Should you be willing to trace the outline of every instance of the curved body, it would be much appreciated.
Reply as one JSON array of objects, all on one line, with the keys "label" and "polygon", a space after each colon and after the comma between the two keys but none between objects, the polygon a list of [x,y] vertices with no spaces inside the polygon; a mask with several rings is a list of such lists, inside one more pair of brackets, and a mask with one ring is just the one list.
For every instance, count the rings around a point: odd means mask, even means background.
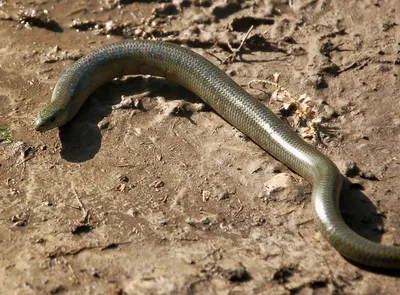
[{"label": "curved body", "polygon": [[227,121],[249,137],[266,151],[310,182],[313,186],[312,201],[315,223],[319,230],[332,246],[348,259],[369,266],[383,268],[400,268],[400,247],[382,245],[363,238],[350,229],[344,221],[338,209],[338,205],[342,182],[342,176],[333,162],[312,146],[305,142],[271,111],[253,98],[226,74],[208,60],[193,52],[177,45],[156,41],[128,41],[110,44],[99,48],[76,62],[59,80],[54,90],[51,103],[38,113],[35,129],[39,131],[45,131],[64,124],[73,118],[90,94],[98,87],[114,78],[127,74],[149,74],[164,77],[180,84],[190,90],[203,100]]}]

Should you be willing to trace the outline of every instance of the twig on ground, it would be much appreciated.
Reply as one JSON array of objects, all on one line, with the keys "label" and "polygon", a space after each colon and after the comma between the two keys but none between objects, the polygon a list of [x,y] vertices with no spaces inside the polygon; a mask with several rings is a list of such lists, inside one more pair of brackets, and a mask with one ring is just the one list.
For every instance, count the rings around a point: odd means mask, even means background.
[{"label": "twig on ground", "polygon": [[114,165],[114,167],[134,167],[138,165],[135,164],[117,164],[119,165]]},{"label": "twig on ground", "polygon": [[105,245],[89,246],[85,246],[78,248],[77,248],[70,250],[64,251],[60,249],[50,252],[47,255],[48,258],[53,259],[59,257],[69,256],[76,255],[86,250],[96,249],[100,249],[103,251],[107,249],[119,247],[117,246],[130,243],[132,243],[132,241],[124,241],[126,242],[110,243]]},{"label": "twig on ground", "polygon": [[238,199],[239,205],[240,203],[240,208],[238,210],[234,215],[236,218],[238,216],[243,209],[244,207],[240,200],[241,199]]},{"label": "twig on ground", "polygon": [[225,60],[216,55],[210,52],[206,51],[206,53],[217,59],[220,63],[223,63],[224,61]]},{"label": "twig on ground", "polygon": [[227,44],[232,53],[226,58],[222,61],[223,64],[228,63],[232,63],[236,59],[239,54],[240,56],[243,47],[250,34],[254,27],[253,25],[252,25],[247,32],[241,43],[237,49],[232,48],[228,41],[228,43]]},{"label": "twig on ground", "polygon": [[362,69],[364,67],[372,60],[372,57],[368,57],[364,62],[360,64],[361,60],[356,61],[350,65],[344,68],[337,71],[338,75],[339,74],[354,68]]},{"label": "twig on ground", "polygon": [[68,261],[63,257],[63,260],[65,264],[66,264],[68,268],[71,272],[75,282],[78,284],[80,284],[80,281],[77,276],[74,270]]},{"label": "twig on ground", "polygon": [[79,204],[79,208],[82,212],[83,213],[82,224],[88,224],[90,219],[89,210],[86,210],[86,209],[79,197],[75,188],[74,185],[72,185],[73,191],[76,198]]}]

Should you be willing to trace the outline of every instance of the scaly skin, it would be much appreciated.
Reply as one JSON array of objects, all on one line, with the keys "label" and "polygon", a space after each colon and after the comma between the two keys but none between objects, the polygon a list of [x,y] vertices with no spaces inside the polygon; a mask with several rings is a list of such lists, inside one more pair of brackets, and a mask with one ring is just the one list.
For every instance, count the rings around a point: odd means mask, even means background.
[{"label": "scaly skin", "polygon": [[74,117],[84,102],[95,89],[113,78],[128,74],[149,74],[164,77],[180,84],[190,90],[203,100],[227,121],[245,134],[271,155],[302,176],[313,185],[312,201],[315,223],[327,241],[345,257],[353,261],[367,266],[392,269],[400,269],[400,247],[382,245],[363,238],[350,229],[343,220],[338,208],[338,204],[342,183],[342,176],[333,162],[312,146],[306,143],[271,111],[253,98],[226,74],[206,59],[187,49],[170,43],[143,41],[128,41],[110,44],[99,48],[76,62],[59,80],[54,90],[51,103],[38,113],[35,130],[44,131],[63,125]]}]

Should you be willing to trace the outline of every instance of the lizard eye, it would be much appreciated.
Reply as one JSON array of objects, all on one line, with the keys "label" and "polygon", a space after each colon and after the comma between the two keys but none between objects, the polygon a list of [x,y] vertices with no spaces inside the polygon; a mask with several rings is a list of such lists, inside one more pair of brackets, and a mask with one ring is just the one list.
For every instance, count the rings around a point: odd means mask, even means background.
[{"label": "lizard eye", "polygon": [[56,118],[57,117],[53,116],[49,118],[50,122],[54,122]]}]

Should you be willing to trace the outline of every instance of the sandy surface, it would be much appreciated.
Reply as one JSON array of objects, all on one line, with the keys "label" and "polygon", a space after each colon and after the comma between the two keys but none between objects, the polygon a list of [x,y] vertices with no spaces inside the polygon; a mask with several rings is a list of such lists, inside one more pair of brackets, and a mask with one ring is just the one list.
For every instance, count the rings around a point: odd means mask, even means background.
[{"label": "sandy surface", "polygon": [[[341,201],[343,215],[354,230],[373,240],[390,245],[400,243],[400,177],[399,173],[400,123],[398,114],[400,86],[400,17],[399,2],[371,0],[347,1],[312,0],[296,1],[292,10],[284,1],[175,1],[169,4],[156,1],[102,1],[2,1],[0,7],[0,127],[10,127],[13,143],[0,143],[0,294],[397,294],[400,282],[395,274],[379,273],[351,264],[339,255],[316,230],[312,220],[309,184],[267,154],[206,107],[202,111],[182,112],[183,101],[188,101],[187,108],[196,108],[201,100],[173,83],[152,77],[133,77],[108,84],[96,91],[73,122],[64,128],[41,134],[33,131],[32,124],[37,112],[49,102],[52,90],[59,77],[79,56],[100,45],[136,36],[169,40],[185,45],[213,61],[256,97],[278,113],[283,103],[269,99],[273,90],[258,84],[249,90],[247,83],[256,79],[271,79],[274,72],[280,72],[280,84],[293,93],[310,95],[324,120],[323,151],[337,163],[342,172],[350,174]],[[221,64],[230,54],[228,43],[237,49],[250,26],[254,25],[240,57],[231,63]],[[122,94],[140,102],[140,107],[118,108]],[[349,173],[350,163],[356,163],[360,171]]]}]

